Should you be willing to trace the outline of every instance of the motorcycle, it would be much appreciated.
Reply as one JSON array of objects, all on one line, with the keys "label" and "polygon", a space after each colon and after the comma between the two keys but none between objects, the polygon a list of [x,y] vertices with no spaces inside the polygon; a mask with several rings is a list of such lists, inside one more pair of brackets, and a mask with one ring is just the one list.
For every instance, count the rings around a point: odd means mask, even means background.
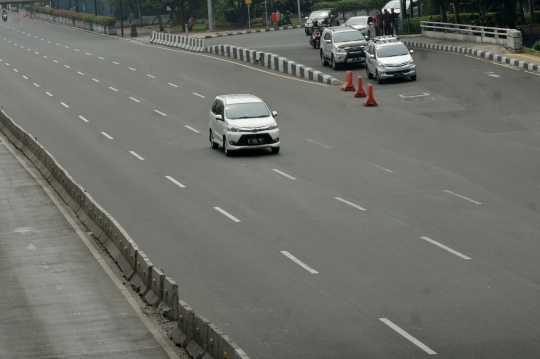
[{"label": "motorcycle", "polygon": [[282,20],[278,22],[278,26],[291,25],[292,25],[292,22],[290,18],[287,14],[283,14],[283,18]]},{"label": "motorcycle", "polygon": [[315,49],[319,49],[320,47],[320,35],[321,33],[319,29],[314,29],[316,30],[313,30],[309,39],[309,44]]},{"label": "motorcycle", "polygon": [[340,24],[339,19],[339,15],[333,15],[330,17],[326,17],[321,21],[320,25],[323,29],[327,27],[339,26]]},{"label": "motorcycle", "polygon": [[5,14],[2,14],[2,18],[4,22],[7,21],[7,14],[3,13]]}]

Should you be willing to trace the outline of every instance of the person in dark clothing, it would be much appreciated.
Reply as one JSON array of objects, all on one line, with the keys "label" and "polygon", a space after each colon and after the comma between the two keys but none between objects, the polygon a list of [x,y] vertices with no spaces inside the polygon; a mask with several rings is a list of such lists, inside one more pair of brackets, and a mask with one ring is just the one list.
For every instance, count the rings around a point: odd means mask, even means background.
[{"label": "person in dark clothing", "polygon": [[376,15],[377,19],[377,36],[383,36],[384,34],[383,14],[382,10]]},{"label": "person in dark clothing", "polygon": [[392,33],[392,17],[386,8],[384,11],[383,21],[384,19],[384,35],[391,35]]},{"label": "person in dark clothing", "polygon": [[398,28],[397,26],[398,22],[399,14],[395,13],[394,8],[391,9],[391,14],[390,14],[392,18],[392,28],[394,29],[394,33],[397,37],[398,33]]}]

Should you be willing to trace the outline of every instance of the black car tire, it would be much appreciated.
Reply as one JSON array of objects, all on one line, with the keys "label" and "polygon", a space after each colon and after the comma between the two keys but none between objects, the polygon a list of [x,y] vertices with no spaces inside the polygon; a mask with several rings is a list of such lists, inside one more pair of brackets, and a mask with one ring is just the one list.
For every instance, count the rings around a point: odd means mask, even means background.
[{"label": "black car tire", "polygon": [[367,63],[366,64],[366,71],[368,79],[373,79],[373,75],[369,70]]},{"label": "black car tire", "polygon": [[231,156],[231,151],[228,150],[228,147],[225,136],[223,138],[223,145],[224,153],[227,157]]},{"label": "black car tire", "polygon": [[322,49],[320,52],[321,61],[323,66],[328,66],[329,64],[329,62],[325,59]]},{"label": "black car tire", "polygon": [[332,60],[332,67],[334,70],[338,70],[339,69],[339,65],[335,60],[334,56],[332,54],[331,62]]},{"label": "black car tire", "polygon": [[215,142],[213,137],[213,133],[210,129],[209,141],[210,139],[211,148],[213,149],[217,149],[219,147],[218,143]]},{"label": "black car tire", "polygon": [[382,79],[380,77],[378,73],[378,71],[376,71],[376,74],[377,84],[381,84],[382,83]]}]

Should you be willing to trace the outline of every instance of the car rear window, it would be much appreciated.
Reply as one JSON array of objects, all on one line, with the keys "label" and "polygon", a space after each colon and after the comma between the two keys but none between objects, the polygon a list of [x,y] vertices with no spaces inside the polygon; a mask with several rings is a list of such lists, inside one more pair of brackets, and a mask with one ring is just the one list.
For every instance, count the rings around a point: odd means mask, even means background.
[{"label": "car rear window", "polygon": [[315,11],[310,14],[309,19],[314,19],[314,18],[318,19],[322,19],[325,17],[329,16],[329,11]]},{"label": "car rear window", "polygon": [[340,32],[335,34],[334,37],[334,42],[340,43],[343,42],[349,42],[356,41],[365,40],[365,39],[361,33],[361,32],[354,30],[355,31]]}]

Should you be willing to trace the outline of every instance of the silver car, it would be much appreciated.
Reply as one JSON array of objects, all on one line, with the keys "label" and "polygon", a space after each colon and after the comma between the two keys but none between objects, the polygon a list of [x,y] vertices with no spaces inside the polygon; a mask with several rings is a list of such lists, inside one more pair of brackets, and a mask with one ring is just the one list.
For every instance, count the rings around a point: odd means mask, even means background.
[{"label": "silver car", "polygon": [[344,24],[345,25],[353,28],[359,31],[367,38],[371,38],[371,36],[375,36],[376,32],[373,26],[373,21],[371,16],[356,16],[348,19]]},{"label": "silver car", "polygon": [[409,77],[414,82],[417,77],[416,68],[412,56],[413,50],[409,50],[406,46],[395,38],[391,36],[379,38],[377,37],[372,40],[365,49],[366,57],[366,71],[369,79],[376,77],[378,85],[385,79],[404,77]]},{"label": "silver car", "polygon": [[367,42],[362,34],[357,30],[347,27],[333,27],[325,28],[323,34],[321,35],[320,50],[320,56],[323,66],[327,66],[330,62],[334,70],[336,70],[343,65],[354,63],[357,64],[363,64],[365,61],[365,57],[364,48],[367,44]]}]

